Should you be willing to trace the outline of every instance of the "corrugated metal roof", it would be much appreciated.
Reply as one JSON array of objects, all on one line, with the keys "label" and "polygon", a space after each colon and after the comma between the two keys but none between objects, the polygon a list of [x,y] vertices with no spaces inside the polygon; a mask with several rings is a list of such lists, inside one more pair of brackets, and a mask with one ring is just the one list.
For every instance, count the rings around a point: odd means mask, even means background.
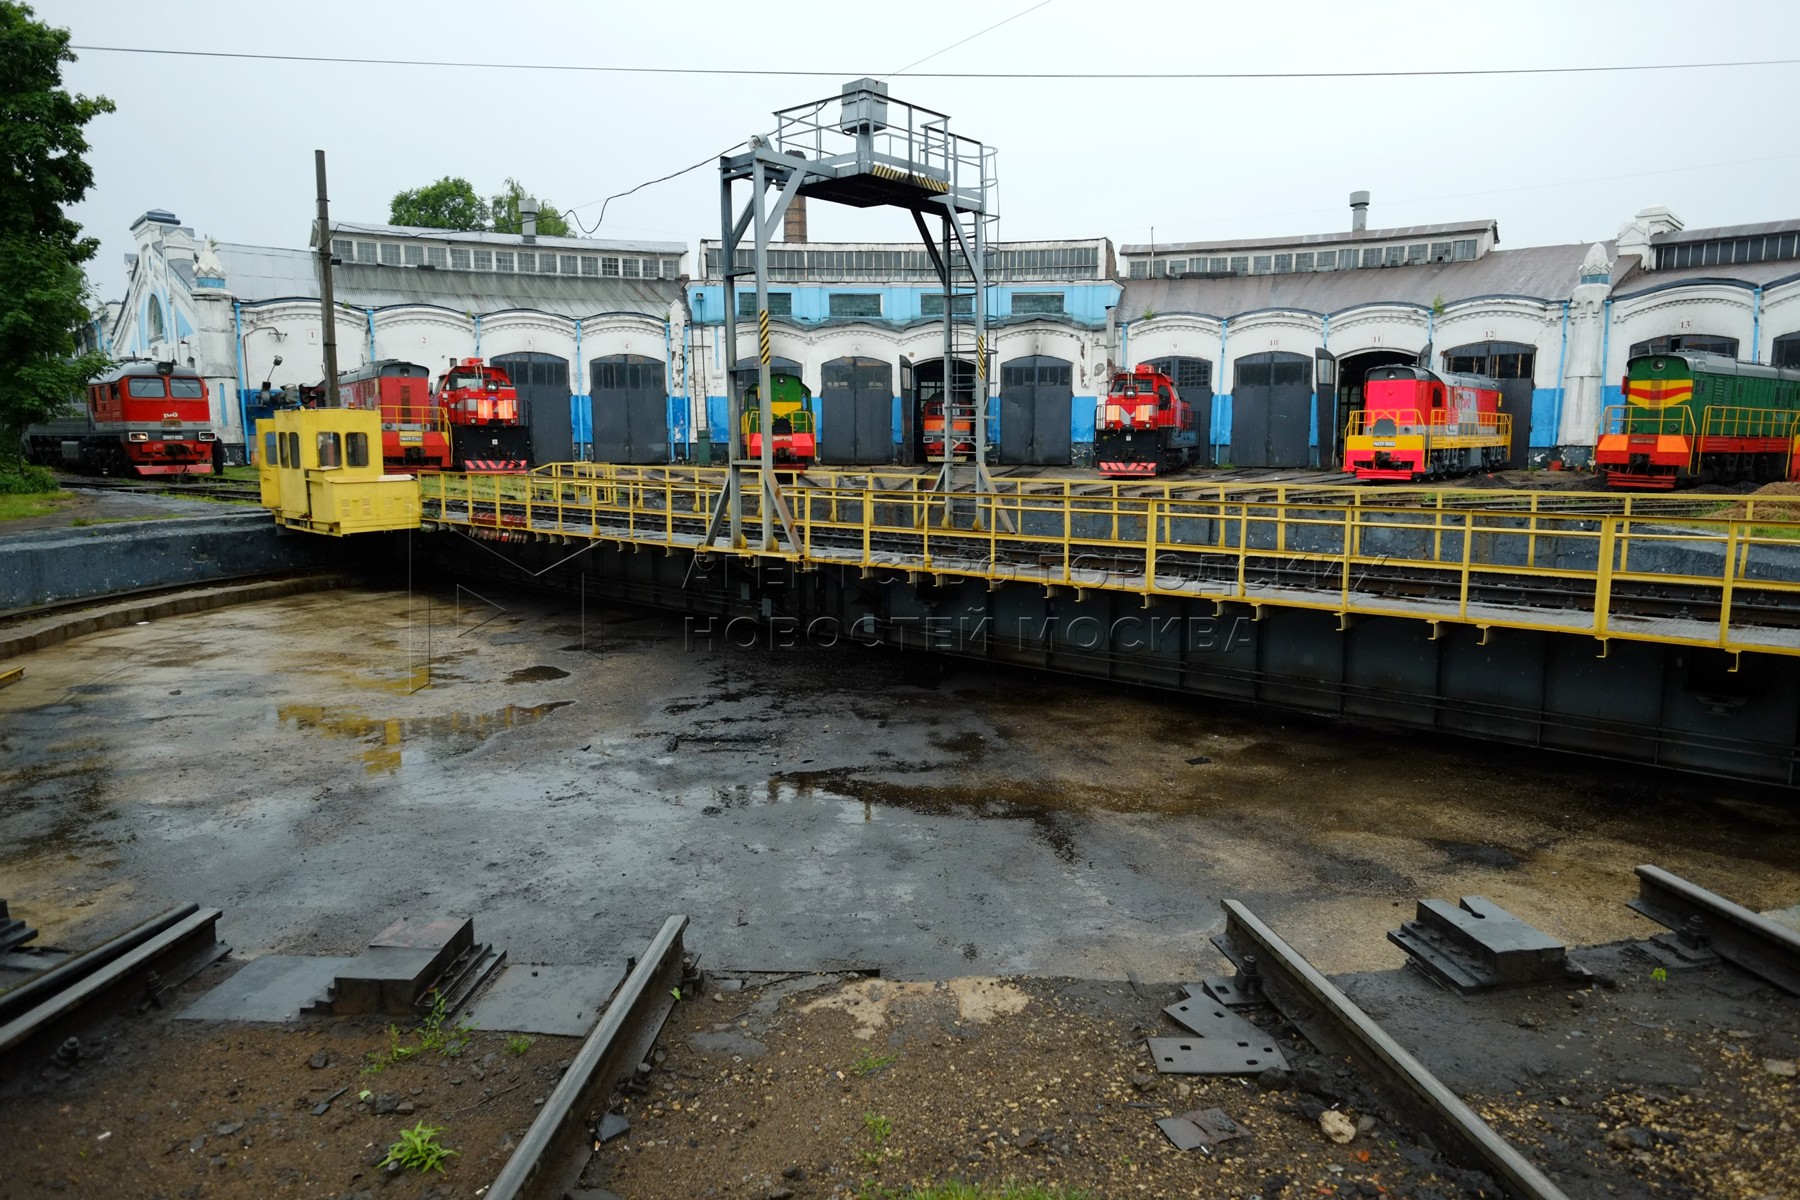
[{"label": "corrugated metal roof", "polygon": [[1357,231],[1218,241],[1122,245],[1118,252],[1126,255],[1171,254],[1279,247],[1374,241],[1493,231],[1498,242],[1497,220],[1480,220]]},{"label": "corrugated metal roof", "polygon": [[1281,308],[1330,313],[1370,303],[1411,303],[1427,307],[1440,297],[1447,303],[1485,295],[1516,295],[1561,301],[1572,293],[1588,244],[1576,244],[1491,252],[1474,261],[1296,274],[1246,276],[1222,278],[1128,280],[1119,311],[1124,314],[1190,312],[1227,316],[1263,309]]},{"label": "corrugated metal roof", "polygon": [[1654,235],[1651,239],[1653,245],[1660,246],[1698,242],[1722,239],[1794,232],[1800,232],[1800,219],[1782,220],[1734,226],[1682,230]]},{"label": "corrugated metal roof", "polygon": [[1669,285],[1710,280],[1722,280],[1740,283],[1746,286],[1759,286],[1800,275],[1800,262],[1792,259],[1728,265],[1699,266],[1661,270],[1642,271],[1630,278],[1630,289],[1621,287],[1614,296],[1632,295]]},{"label": "corrugated metal roof", "polygon": [[[475,314],[530,308],[576,319],[605,312],[635,312],[661,318],[682,295],[681,281],[523,275],[343,264],[333,271],[334,295],[339,302],[356,307],[376,308],[423,303]],[[308,251],[220,243],[216,249],[230,290],[246,303],[298,298],[315,299],[319,296],[315,255]]]},{"label": "corrugated metal roof", "polygon": [[[526,247],[522,235],[481,231],[464,231],[358,222],[337,221],[332,224],[333,234],[363,234],[420,240],[436,240],[513,247]],[[556,236],[538,236],[533,244],[554,249],[569,249],[591,253],[611,251],[645,253],[674,256],[687,254],[690,245],[680,242],[611,240]]]}]

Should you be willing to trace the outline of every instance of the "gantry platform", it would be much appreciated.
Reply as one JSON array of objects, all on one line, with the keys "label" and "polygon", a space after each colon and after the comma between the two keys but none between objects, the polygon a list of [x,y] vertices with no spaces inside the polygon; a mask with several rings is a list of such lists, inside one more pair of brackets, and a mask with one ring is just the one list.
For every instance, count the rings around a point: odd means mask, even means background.
[{"label": "gantry platform", "polygon": [[1309,609],[1336,614],[1341,628],[1363,617],[1391,617],[1481,630],[1519,629],[1592,636],[1602,656],[1613,639],[1800,656],[1800,524],[1774,500],[1700,495],[1664,496],[1182,481],[1000,480],[991,492],[944,494],[930,477],[878,472],[812,472],[784,489],[798,538],[794,547],[732,549],[705,541],[708,518],[725,483],[723,469],[560,464],[519,476],[437,474],[418,480],[421,524],[504,541],[606,542],[684,552],[785,560],[803,569],[833,566],[919,579],[974,579],[1075,593],[1130,593],[1149,605],[1171,597],[1211,600],[1220,614],[1237,606]]}]

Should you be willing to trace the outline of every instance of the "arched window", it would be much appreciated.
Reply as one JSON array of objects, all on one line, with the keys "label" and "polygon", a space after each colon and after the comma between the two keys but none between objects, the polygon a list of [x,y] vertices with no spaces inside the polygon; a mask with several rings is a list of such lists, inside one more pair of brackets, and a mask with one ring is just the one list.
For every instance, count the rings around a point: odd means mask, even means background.
[{"label": "arched window", "polygon": [[165,339],[165,322],[162,306],[157,297],[153,295],[148,298],[147,313],[147,323],[150,341],[159,341]]}]

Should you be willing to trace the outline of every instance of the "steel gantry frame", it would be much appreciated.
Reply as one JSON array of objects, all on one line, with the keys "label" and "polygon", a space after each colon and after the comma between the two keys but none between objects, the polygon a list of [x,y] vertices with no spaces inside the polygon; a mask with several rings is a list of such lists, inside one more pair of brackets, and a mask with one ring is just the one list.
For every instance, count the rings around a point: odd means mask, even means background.
[{"label": "steel gantry frame", "polygon": [[[941,524],[957,524],[956,492],[967,494],[967,524],[978,530],[996,515],[984,499],[995,491],[987,464],[991,386],[987,348],[987,254],[996,183],[993,148],[950,131],[948,115],[889,99],[884,82],[862,78],[844,85],[839,94],[776,112],[774,133],[750,137],[747,151],[721,157],[721,274],[731,433],[727,475],[701,544],[714,549],[723,533],[732,549],[749,549],[744,529],[746,477],[754,473],[760,524],[757,548],[765,552],[797,549],[801,541],[775,469],[769,288],[769,246],[794,198],[804,196],[855,207],[900,207],[910,212],[943,288],[943,443],[936,490],[942,494]],[[758,428],[764,431],[757,459],[749,459],[744,441],[735,280],[753,275],[757,329]],[[956,398],[956,286],[965,275],[972,289],[973,395],[965,406]],[[959,451],[955,431],[964,420],[972,425],[969,451]],[[738,248],[747,233],[754,241],[748,269],[739,265]],[[751,194],[740,210],[734,192],[737,181],[748,180]],[[928,217],[941,219],[941,238],[933,236]]]}]

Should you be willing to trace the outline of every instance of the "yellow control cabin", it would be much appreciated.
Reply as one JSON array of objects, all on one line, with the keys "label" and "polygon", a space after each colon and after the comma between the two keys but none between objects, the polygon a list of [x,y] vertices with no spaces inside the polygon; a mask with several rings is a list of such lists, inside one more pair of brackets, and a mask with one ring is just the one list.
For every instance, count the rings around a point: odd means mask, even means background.
[{"label": "yellow control cabin", "polygon": [[420,520],[419,486],[414,476],[384,474],[379,411],[338,408],[280,411],[256,424],[260,453],[261,502],[273,512],[278,525],[332,535],[418,528]]}]

